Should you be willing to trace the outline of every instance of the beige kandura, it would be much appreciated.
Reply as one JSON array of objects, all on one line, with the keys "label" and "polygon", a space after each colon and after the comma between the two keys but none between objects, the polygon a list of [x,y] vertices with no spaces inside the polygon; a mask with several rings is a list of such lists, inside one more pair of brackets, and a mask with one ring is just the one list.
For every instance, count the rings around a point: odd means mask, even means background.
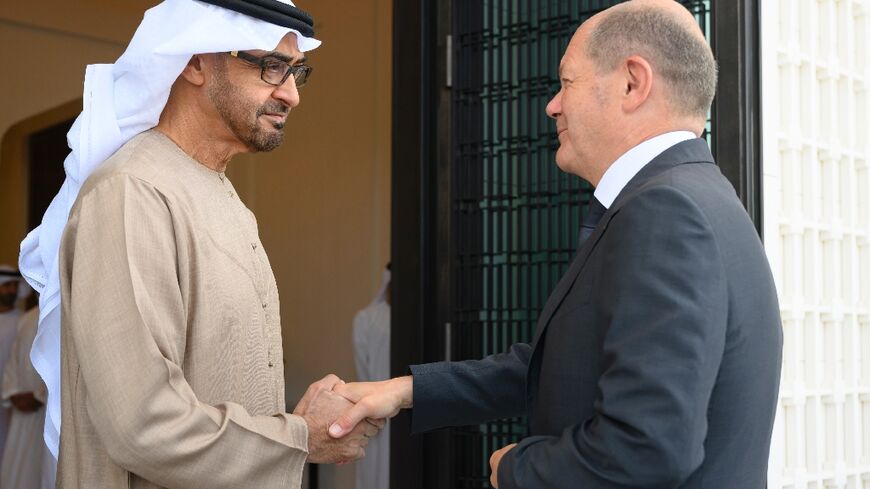
[{"label": "beige kandura", "polygon": [[307,450],[308,427],[302,418],[285,413],[283,365],[278,292],[268,259],[260,242],[255,218],[239,199],[229,179],[190,158],[163,134],[153,129],[133,138],[86,182],[71,213],[60,250],[63,315],[62,341],[63,417],[58,479],[63,489],[183,487],[187,489],[226,487],[300,487]]}]

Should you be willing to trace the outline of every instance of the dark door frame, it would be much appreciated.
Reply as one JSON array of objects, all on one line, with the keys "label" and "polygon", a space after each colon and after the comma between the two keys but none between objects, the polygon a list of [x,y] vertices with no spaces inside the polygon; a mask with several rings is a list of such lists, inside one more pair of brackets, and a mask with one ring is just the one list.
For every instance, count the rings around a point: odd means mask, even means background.
[{"label": "dark door frame", "polygon": [[[440,354],[431,347],[439,342],[430,339],[436,306],[433,288],[435,257],[433,250],[435,231],[434,218],[437,195],[433,186],[436,176],[434,161],[436,149],[435,127],[437,96],[434,73],[440,66],[436,55],[437,37],[437,0],[403,0],[393,2],[392,200],[392,242],[391,371],[393,376],[406,375],[409,365],[440,359]],[[410,413],[404,412],[391,421],[391,488],[422,487],[425,480],[424,437],[410,435]]]},{"label": "dark door frame", "polygon": [[712,0],[713,20],[712,45],[719,64],[719,85],[714,106],[712,123],[715,133],[713,140],[713,153],[724,175],[731,181],[760,234],[762,229],[762,175],[761,142],[760,75],[760,53],[759,32],[760,0]]},{"label": "dark door frame", "polygon": [[[393,286],[391,363],[393,376],[406,375],[408,365],[445,359],[442,299],[446,271],[439,269],[438,253],[446,245],[437,241],[442,228],[439,192],[445,191],[438,167],[444,161],[439,105],[439,91],[443,89],[447,64],[444,30],[447,24],[449,0],[401,0],[393,4],[392,230],[392,268]],[[719,88],[713,112],[713,152],[722,171],[732,183],[759,231],[762,227],[760,89],[759,0],[712,0],[713,14],[712,45],[719,63]],[[410,436],[410,413],[405,412],[393,420],[391,438],[391,488],[444,488],[444,459],[450,455],[437,449],[442,443],[437,434]]]}]

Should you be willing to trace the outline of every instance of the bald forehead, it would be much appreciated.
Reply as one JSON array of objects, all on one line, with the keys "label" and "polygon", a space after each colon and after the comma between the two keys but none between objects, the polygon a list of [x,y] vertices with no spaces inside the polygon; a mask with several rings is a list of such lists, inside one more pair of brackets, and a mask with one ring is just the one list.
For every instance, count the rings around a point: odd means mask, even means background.
[{"label": "bald forehead", "polygon": [[571,62],[574,57],[582,55],[583,51],[583,46],[589,34],[598,21],[594,18],[601,14],[600,13],[584,22],[576,29],[574,34],[570,40],[565,52],[560,62],[559,69],[560,77],[565,69],[565,65]]}]

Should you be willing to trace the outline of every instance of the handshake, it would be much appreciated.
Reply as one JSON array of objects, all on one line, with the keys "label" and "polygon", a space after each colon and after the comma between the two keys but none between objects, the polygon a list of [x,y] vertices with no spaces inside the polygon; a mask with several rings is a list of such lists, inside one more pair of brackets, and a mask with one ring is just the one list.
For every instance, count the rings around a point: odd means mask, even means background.
[{"label": "handshake", "polygon": [[397,415],[400,409],[412,407],[413,391],[411,376],[400,377],[380,382],[345,383],[335,375],[331,374],[310,385],[292,413],[304,419],[308,427],[308,439],[309,461],[313,463],[343,463],[363,458],[369,439],[377,435],[384,426],[387,419]]}]

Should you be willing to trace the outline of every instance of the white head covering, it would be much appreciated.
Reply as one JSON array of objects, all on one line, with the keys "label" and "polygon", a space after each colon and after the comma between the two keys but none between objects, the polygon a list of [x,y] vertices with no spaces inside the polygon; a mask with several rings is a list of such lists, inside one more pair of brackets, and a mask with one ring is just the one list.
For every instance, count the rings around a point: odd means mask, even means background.
[{"label": "white head covering", "polygon": [[391,272],[389,268],[385,268],[382,273],[382,281],[379,289],[377,293],[368,307],[370,307],[382,303],[386,301],[386,292],[391,280]]},{"label": "white head covering", "polygon": [[[32,289],[15,268],[9,265],[0,265],[0,272],[5,272],[4,274],[0,274],[0,286],[11,282],[17,282],[18,286],[16,300],[16,306],[20,305],[31,293]],[[0,365],[0,369],[2,369],[2,365]]]},{"label": "white head covering", "polygon": [[[226,9],[194,0],[167,0],[145,12],[143,20],[123,55],[113,64],[90,65],[86,68],[82,111],[66,137],[71,151],[64,163],[66,179],[43,217],[41,225],[32,231],[21,244],[20,268],[24,277],[40,294],[40,317],[38,331],[31,354],[31,360],[48,387],[48,400],[45,438],[50,451],[57,457],[61,418],[60,403],[60,298],[58,252],[61,237],[71,208],[83,183],[98,166],[134,136],[156,126],[168,99],[171,87],[193,55],[238,50],[273,50],[289,32],[296,34],[299,51],[305,52],[318,47],[321,41],[305,37],[296,30],[275,25]],[[279,0],[292,6],[291,0]]]}]

